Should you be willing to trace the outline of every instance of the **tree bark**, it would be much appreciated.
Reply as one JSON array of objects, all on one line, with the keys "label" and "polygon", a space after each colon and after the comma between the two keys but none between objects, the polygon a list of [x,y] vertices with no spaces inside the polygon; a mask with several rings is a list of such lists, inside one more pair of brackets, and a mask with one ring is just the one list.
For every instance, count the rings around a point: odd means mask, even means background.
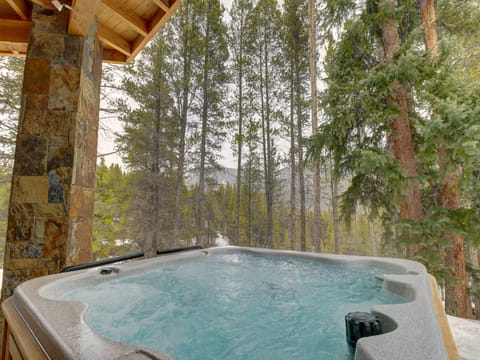
[{"label": "tree bark", "polygon": [[[368,213],[367,213],[368,217],[369,228],[372,251],[372,255],[374,256],[376,256],[378,255],[377,246],[377,235],[375,229],[374,223],[372,219],[370,217]],[[366,209],[366,213],[367,212],[369,211],[367,207]]]},{"label": "tree bark", "polygon": [[435,0],[419,0],[419,4],[423,27],[424,40],[426,49],[429,53],[432,59],[438,58],[438,33],[436,27],[436,19],[435,4]]},{"label": "tree bark", "polygon": [[[206,144],[208,129],[208,116],[209,98],[208,94],[209,86],[209,65],[210,23],[208,19],[209,10],[207,13],[207,19],[205,35],[204,54],[204,59],[202,81],[203,82],[202,87],[203,98],[201,118],[201,133],[200,156],[199,181],[198,187],[196,220],[197,244],[201,244],[203,246],[208,246],[207,242],[204,216],[205,176],[206,154]],[[210,1],[207,6],[210,8]]]},{"label": "tree bark", "polygon": [[243,64],[243,46],[244,42],[243,35],[243,23],[244,19],[242,16],[240,26],[239,49],[239,57],[238,82],[238,89],[239,93],[238,98],[238,122],[237,145],[237,168],[236,191],[235,223],[234,236],[234,244],[238,246],[240,238],[240,210],[241,192],[242,170],[242,157],[243,135]]},{"label": "tree bark", "polygon": [[332,213],[333,219],[334,241],[334,246],[335,252],[337,255],[340,251],[340,241],[338,225],[339,220],[338,211],[338,203],[337,198],[338,196],[337,181],[332,164],[330,164],[330,174],[331,180],[330,178],[331,191]]},{"label": "tree bark", "polygon": [[479,258],[478,249],[472,244],[470,251],[470,256],[472,268],[476,273],[472,277],[472,293],[473,293],[472,297],[473,303],[475,306],[475,311],[474,318],[480,321],[480,273]]},{"label": "tree bark", "polygon": [[358,220],[358,207],[356,207],[354,217],[353,235],[354,249],[354,255],[360,255],[360,243],[359,239]]},{"label": "tree bark", "polygon": [[[265,194],[267,213],[267,229],[264,246],[268,248],[273,248],[273,171],[271,137],[270,114],[270,96],[269,73],[269,61],[268,38],[266,34],[267,30],[265,29],[264,33],[263,46],[261,57],[263,61],[260,65],[260,84],[261,106],[262,128],[262,143],[264,167]],[[265,28],[266,24],[263,25]]]},{"label": "tree bark", "polygon": [[[249,150],[249,154],[250,158],[248,162],[247,186],[247,199],[248,203],[247,208],[247,234],[248,242],[249,246],[252,246],[252,181],[252,173],[253,169],[251,156],[253,152],[251,139],[250,138],[248,144]],[[255,246],[257,245],[255,240]]]},{"label": "tree bark", "polygon": [[[388,138],[388,143],[394,157],[398,162],[400,168],[405,176],[410,177],[415,177],[417,173],[414,148],[410,126],[407,87],[398,80],[394,80],[391,86],[391,97],[387,100],[388,104],[396,107],[398,114],[390,124],[390,132]],[[390,0],[378,0],[379,7],[384,9],[386,13],[391,15],[383,18],[381,23],[382,37],[382,43],[385,59],[390,62],[400,48],[401,41],[399,31],[399,26],[397,21],[394,17],[395,3]],[[401,185],[401,197],[398,202],[399,218],[403,220],[407,220],[422,221],[424,217],[423,212],[423,206],[418,182],[414,180],[410,180]],[[417,249],[417,246],[407,246],[407,252],[411,257]]]},{"label": "tree bark", "polygon": [[300,206],[300,245],[301,251],[306,251],[306,209],[304,169],[303,152],[303,121],[302,108],[301,85],[299,70],[297,66],[295,82],[296,90],[295,89],[296,96],[297,118],[297,141],[298,163],[298,178],[299,184]]},{"label": "tree bark", "polygon": [[266,109],[266,117],[267,131],[266,135],[267,147],[267,165],[268,169],[267,176],[268,174],[267,189],[268,196],[267,199],[267,244],[266,244],[268,248],[273,248],[273,166],[271,134],[270,103],[269,67],[268,65],[269,53],[267,45],[265,42],[265,59],[268,61],[265,61],[265,85],[266,93],[265,91]]},{"label": "tree bark", "polygon": [[[463,236],[453,233],[446,232],[444,236],[449,245],[446,249],[446,254],[445,265],[450,271],[450,278],[447,278],[446,285],[446,290],[445,309],[448,314],[461,317],[468,317],[467,291],[465,261],[465,248]],[[439,145],[438,154],[439,169],[442,181],[440,185],[440,193],[443,207],[449,210],[457,210],[460,206],[459,171],[459,167],[448,158],[446,149],[444,145]],[[438,58],[438,33],[436,27],[435,0],[419,0],[420,11],[424,32],[425,47],[432,60]]]},{"label": "tree bark", "polygon": [[[467,288],[465,260],[465,249],[463,236],[448,231],[444,236],[449,245],[446,249],[445,265],[450,272],[446,280],[446,284],[445,309],[448,314],[460,317],[468,317]],[[449,210],[457,210],[460,206],[460,195],[458,181],[458,176],[456,172],[456,165],[453,165],[455,169],[451,169],[452,165],[449,161],[444,146],[439,148],[439,165],[442,182],[440,186],[440,191],[442,203],[442,207]]]},{"label": "tree bark", "polygon": [[161,224],[160,223],[160,188],[159,184],[160,180],[160,162],[159,160],[161,157],[160,143],[161,139],[161,119],[162,115],[161,108],[161,98],[162,94],[157,94],[157,104],[155,124],[154,143],[153,164],[153,172],[152,177],[154,182],[153,185],[153,232],[153,245],[155,254],[156,256],[156,250],[161,247],[159,236]]},{"label": "tree bark", "polygon": [[290,250],[296,250],[296,220],[297,216],[296,201],[296,158],[295,135],[294,112],[294,96],[293,71],[293,63],[290,64],[290,120],[290,186],[290,224],[289,228],[290,232]]},{"label": "tree bark", "polygon": [[[414,148],[410,126],[406,87],[398,80],[394,80],[391,86],[392,92],[392,96],[388,102],[397,108],[398,115],[391,123],[390,127],[391,131],[389,136],[394,157],[398,160],[400,168],[405,175],[412,178],[417,175],[417,171]],[[382,21],[382,39],[384,52],[386,60],[392,60],[397,52],[400,48],[400,39],[398,22],[393,18],[393,14],[395,7],[394,2],[389,0],[379,0],[379,5],[392,14],[391,18],[385,17]],[[418,181],[411,180],[404,186],[403,197],[399,202],[400,218],[406,220],[422,221],[424,219],[423,208]]]},{"label": "tree bark", "polygon": [[[309,0],[308,3],[309,25],[309,42],[310,74],[311,96],[311,111],[312,135],[315,136],[318,132],[317,90],[317,58],[316,35],[316,17],[315,0]],[[319,162],[315,161],[313,165],[313,188],[314,200],[313,227],[313,241],[315,252],[321,252],[321,213],[320,180],[320,169]]]},{"label": "tree bark", "polygon": [[[181,108],[179,121],[180,125],[179,152],[177,168],[177,178],[175,198],[175,210],[174,223],[173,240],[175,244],[178,241],[180,236],[181,210],[181,203],[183,188],[185,165],[186,133],[187,126],[188,104],[190,89],[191,65],[191,58],[188,50],[189,42],[189,34],[187,30],[188,16],[187,14],[183,26],[184,30],[183,39],[183,53],[182,57],[183,63],[182,83],[183,87],[182,91]],[[188,0],[184,6],[190,6]]]}]

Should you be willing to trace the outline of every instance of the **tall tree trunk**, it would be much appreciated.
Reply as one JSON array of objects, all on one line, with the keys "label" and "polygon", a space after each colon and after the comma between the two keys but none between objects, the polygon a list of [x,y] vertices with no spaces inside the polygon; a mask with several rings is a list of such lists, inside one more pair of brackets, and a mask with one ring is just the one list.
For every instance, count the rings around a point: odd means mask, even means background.
[{"label": "tall tree trunk", "polygon": [[236,191],[235,225],[234,234],[234,243],[235,245],[239,244],[240,236],[240,210],[241,192],[242,170],[242,157],[243,135],[243,46],[244,42],[243,35],[243,18],[241,19],[240,38],[237,40],[240,42],[239,47],[239,58],[238,83],[238,89],[239,93],[238,98],[238,122],[237,145],[237,168]]},{"label": "tall tree trunk", "polygon": [[472,266],[472,268],[475,273],[472,277],[472,301],[475,306],[475,319],[480,320],[480,273],[479,258],[478,249],[472,244],[470,251],[470,259]]},{"label": "tall tree trunk", "polygon": [[374,223],[372,219],[371,220],[370,215],[368,212],[370,211],[368,207],[366,209],[366,214],[367,212],[369,226],[370,238],[372,250],[372,254],[373,256],[377,256],[378,255],[377,246],[377,235],[375,229]]},{"label": "tall tree trunk", "polygon": [[[208,95],[209,87],[209,60],[210,28],[210,24],[208,18],[209,11],[207,11],[207,21],[205,35],[203,72],[202,79],[202,92],[203,98],[201,118],[201,133],[200,156],[199,178],[197,202],[196,224],[197,234],[197,243],[207,246],[204,212],[205,181],[206,151],[206,144],[208,129],[208,115],[209,99]],[[207,6],[210,8],[210,1]]]},{"label": "tall tree trunk", "polygon": [[[465,249],[463,236],[455,233],[448,232],[443,235],[448,244],[446,252],[445,264],[450,273],[446,280],[445,310],[448,314],[461,317],[468,317],[467,290],[465,260]],[[440,190],[442,205],[445,209],[454,210],[460,208],[460,194],[457,171],[457,166],[449,162],[446,153],[445,147],[441,146],[439,149],[439,163],[440,173],[442,181]]]},{"label": "tall tree trunk", "polygon": [[[252,162],[250,158],[248,162],[247,189],[247,198],[248,202],[247,209],[247,234],[248,242],[249,246],[252,246]],[[251,141],[249,141],[249,154],[252,154]]]},{"label": "tall tree trunk", "polygon": [[175,197],[175,210],[174,223],[173,240],[175,245],[180,238],[181,211],[182,201],[182,196],[184,179],[185,157],[186,140],[185,139],[186,135],[187,115],[185,106],[185,118],[183,113],[181,117],[180,132],[180,136],[179,153],[177,169],[177,177]]},{"label": "tall tree trunk", "polygon": [[243,143],[242,136],[242,115],[239,118],[238,144],[237,152],[238,151],[237,157],[236,192],[235,222],[234,235],[234,245],[238,245],[240,241],[240,211],[241,193],[242,171],[242,141]]},{"label": "tall tree trunk", "polygon": [[[238,245],[240,241],[240,210],[241,192],[242,170],[242,141],[244,140],[239,139],[238,150],[237,161],[236,198],[235,217],[234,240],[234,245]],[[241,138],[241,122],[243,121],[239,118],[239,135]]]},{"label": "tall tree trunk", "polygon": [[273,248],[273,161],[271,132],[270,105],[269,63],[268,65],[269,53],[267,44],[265,41],[265,85],[266,115],[267,131],[266,135],[267,147],[267,156],[268,164],[267,162],[268,172],[268,188],[267,211],[267,248]]},{"label": "tall tree trunk", "polygon": [[[392,91],[392,96],[389,102],[397,108],[398,115],[392,122],[390,126],[390,139],[393,156],[398,160],[402,172],[407,176],[413,178],[417,175],[417,172],[414,148],[410,126],[406,87],[398,80],[394,80],[391,85]],[[393,16],[395,5],[393,1],[389,0],[379,0],[380,7],[384,8],[388,14],[392,14],[392,18],[384,17],[381,24],[383,48],[386,60],[392,60],[400,47],[400,39],[398,22]],[[424,219],[423,208],[418,181],[411,180],[403,186],[403,197],[400,201],[399,205],[400,211],[400,219],[407,220],[421,221]]]},{"label": "tall tree trunk", "polygon": [[146,251],[146,257],[156,256],[156,250],[161,247],[160,238],[159,234],[161,234],[159,230],[161,225],[159,219],[160,215],[159,211],[160,209],[159,198],[160,194],[160,190],[158,182],[159,175],[158,170],[153,174],[153,179],[154,183],[153,186],[153,219],[151,226],[152,226],[151,233],[152,231],[152,242],[151,247],[147,256]]},{"label": "tall tree trunk", "polygon": [[300,245],[301,251],[306,251],[306,209],[304,169],[303,152],[303,124],[301,87],[299,70],[297,66],[295,79],[296,95],[297,119],[297,140],[298,162],[299,196],[300,194]]},{"label": "tall tree trunk", "polygon": [[340,241],[338,224],[339,220],[338,211],[338,198],[337,179],[333,167],[331,160],[330,161],[330,179],[331,191],[332,213],[333,218],[334,240],[334,245],[335,253],[338,254],[340,250]]},{"label": "tall tree trunk", "polygon": [[149,153],[148,166],[150,174],[149,184],[148,188],[151,192],[151,196],[148,203],[151,207],[150,216],[143,244],[143,251],[146,257],[148,258],[156,256],[156,251],[159,246],[159,241],[158,237],[160,225],[159,222],[159,191],[160,191],[158,182],[159,180],[159,171],[160,167],[159,163],[160,141],[160,106],[158,98],[155,113],[155,129],[152,134],[153,138],[153,148]]},{"label": "tall tree trunk", "polygon": [[260,65],[260,83],[261,105],[262,129],[262,142],[264,170],[265,193],[267,212],[267,230],[264,247],[272,248],[273,244],[273,173],[271,137],[270,114],[270,104],[269,71],[269,64],[268,37],[265,35],[261,57],[262,61]]},{"label": "tall tree trunk", "polygon": [[[315,0],[309,0],[308,3],[309,25],[309,42],[310,74],[311,96],[311,111],[312,135],[315,136],[318,132],[317,90],[317,58],[316,35],[316,17]],[[313,229],[313,241],[315,252],[321,252],[321,208],[320,185],[320,170],[319,161],[315,161],[313,165],[313,188],[314,200]]]},{"label": "tall tree trunk", "polygon": [[[188,102],[190,90],[191,64],[191,58],[188,49],[190,40],[189,35],[187,24],[188,24],[188,16],[185,16],[185,20],[183,24],[184,31],[183,38],[183,51],[182,58],[183,62],[182,77],[182,101],[179,121],[180,127],[179,142],[180,140],[177,168],[177,177],[175,199],[175,208],[174,223],[173,240],[175,244],[178,241],[180,236],[181,212],[181,204],[184,180],[185,162],[186,140],[187,119],[188,113]],[[189,6],[189,0],[183,6]]]},{"label": "tall tree trunk", "polygon": [[[453,233],[446,233],[444,236],[449,245],[446,249],[446,256],[445,263],[450,272],[450,279],[447,278],[446,287],[445,308],[447,313],[455,316],[468,317],[467,291],[465,261],[465,249],[463,236]],[[458,166],[448,158],[445,146],[439,145],[438,154],[439,169],[442,181],[440,185],[440,192],[443,207],[450,210],[455,210],[460,207],[459,170]],[[419,0],[420,11],[424,32],[425,47],[431,58],[434,59],[438,57],[438,34],[435,23],[436,23],[435,0]]]},{"label": "tall tree trunk", "polygon": [[424,40],[426,49],[429,53],[432,59],[437,58],[438,54],[438,33],[436,27],[436,21],[435,0],[419,0],[420,13],[421,15],[423,28]]},{"label": "tall tree trunk", "polygon": [[291,250],[296,250],[296,221],[297,217],[296,194],[296,161],[295,153],[296,155],[295,136],[294,111],[294,98],[293,65],[291,62],[290,67],[291,71],[290,72],[290,121],[289,125],[290,129],[290,194],[290,247]]},{"label": "tall tree trunk", "polygon": [[154,138],[153,170],[153,179],[154,183],[153,192],[153,209],[154,219],[153,223],[154,243],[155,254],[156,256],[156,251],[161,245],[159,237],[160,229],[161,226],[160,221],[160,188],[159,184],[160,180],[160,164],[159,160],[162,156],[160,152],[161,130],[161,118],[162,116],[161,111],[160,96],[157,100],[156,118]]},{"label": "tall tree trunk", "polygon": [[358,207],[356,207],[354,217],[353,235],[354,249],[354,255],[360,255],[360,243],[359,238],[358,219]]},{"label": "tall tree trunk", "polygon": [[[265,115],[265,106],[264,83],[263,76],[264,78],[263,69],[263,64],[262,62],[260,72],[260,87],[261,109],[261,113],[262,135],[262,144],[263,166],[264,187],[265,201],[267,207],[267,218],[268,218],[269,206],[268,208],[269,200],[269,176],[268,172],[269,168],[268,164],[267,136],[266,138],[267,129]],[[268,240],[268,220],[267,221],[267,233],[264,240],[264,247]]]}]

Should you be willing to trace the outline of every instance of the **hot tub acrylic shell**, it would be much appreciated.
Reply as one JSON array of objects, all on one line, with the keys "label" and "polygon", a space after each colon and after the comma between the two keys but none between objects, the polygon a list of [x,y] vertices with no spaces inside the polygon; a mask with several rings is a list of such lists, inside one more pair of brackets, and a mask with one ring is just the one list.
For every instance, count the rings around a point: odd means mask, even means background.
[{"label": "hot tub acrylic shell", "polygon": [[[18,286],[11,299],[13,306],[41,345],[48,357],[55,359],[169,359],[166,355],[155,351],[112,341],[97,334],[88,325],[85,319],[87,305],[79,302],[53,300],[61,293],[75,288],[116,278],[145,272],[146,270],[183,259],[204,256],[211,253],[249,251],[261,254],[285,255],[302,257],[342,265],[358,265],[373,266],[396,274],[383,275],[385,289],[407,299],[407,303],[391,305],[379,305],[372,307],[371,312],[381,318],[384,334],[360,339],[357,344],[355,360],[442,360],[448,358],[434,308],[429,277],[424,266],[419,263],[407,260],[386,258],[308,253],[289,251],[234,247],[229,246],[193,251],[116,265],[53,275],[30,280]],[[100,274],[104,268],[113,269],[108,275]]]}]

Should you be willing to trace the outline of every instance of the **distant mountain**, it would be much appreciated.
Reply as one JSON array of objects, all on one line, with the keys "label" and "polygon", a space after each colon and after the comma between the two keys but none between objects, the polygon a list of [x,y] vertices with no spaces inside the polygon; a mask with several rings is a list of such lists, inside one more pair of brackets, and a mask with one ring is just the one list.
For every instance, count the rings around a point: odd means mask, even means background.
[{"label": "distant mountain", "polygon": [[[230,185],[236,184],[236,174],[237,170],[234,168],[222,168],[222,169],[207,173],[207,182],[211,185],[221,185],[232,184]],[[197,172],[191,172],[188,176],[186,180],[187,186],[192,186],[198,184],[199,176]]]},{"label": "distant mountain", "polygon": [[[208,174],[208,181],[210,185],[215,185],[219,186],[228,184],[232,185],[236,185],[236,168],[222,168],[224,169],[213,171]],[[290,199],[290,167],[286,167],[281,169],[277,175],[276,180],[283,191],[281,191],[280,199],[284,202],[288,202]],[[311,169],[305,169],[304,175],[305,177],[306,203],[307,208],[313,207],[313,175]],[[321,190],[321,199],[322,207],[331,203],[331,191],[329,178],[327,178],[323,172],[321,174],[321,182],[320,186]],[[198,173],[190,173],[186,182],[188,186],[192,186],[198,183]],[[342,181],[338,186],[338,194],[341,194],[345,190],[348,185],[347,181]],[[297,193],[297,203],[299,200],[299,194]],[[298,183],[297,185],[297,192],[298,192]]]}]

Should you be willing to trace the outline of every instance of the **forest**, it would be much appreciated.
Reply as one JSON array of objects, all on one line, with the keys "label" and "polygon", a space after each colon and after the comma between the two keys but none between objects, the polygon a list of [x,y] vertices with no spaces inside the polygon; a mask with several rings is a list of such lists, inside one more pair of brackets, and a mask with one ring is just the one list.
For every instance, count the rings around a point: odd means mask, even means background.
[{"label": "forest", "polygon": [[[365,0],[234,0],[230,5],[217,0],[186,0],[136,61],[127,67],[104,64],[100,130],[113,136],[121,163],[109,163],[107,154],[99,154],[96,181],[94,247],[96,259],[127,253],[140,247],[148,254],[156,249],[195,244],[211,247],[219,237],[237,245],[347,254],[404,257],[422,262],[445,288],[446,313],[463,317],[480,317],[480,279],[478,249],[480,245],[480,49],[480,3],[475,0]],[[23,67],[21,58],[2,58],[0,74],[0,231],[5,231]],[[235,160],[233,182],[218,181],[222,158],[231,151]],[[122,128],[116,131],[107,124],[117,118]]]}]

